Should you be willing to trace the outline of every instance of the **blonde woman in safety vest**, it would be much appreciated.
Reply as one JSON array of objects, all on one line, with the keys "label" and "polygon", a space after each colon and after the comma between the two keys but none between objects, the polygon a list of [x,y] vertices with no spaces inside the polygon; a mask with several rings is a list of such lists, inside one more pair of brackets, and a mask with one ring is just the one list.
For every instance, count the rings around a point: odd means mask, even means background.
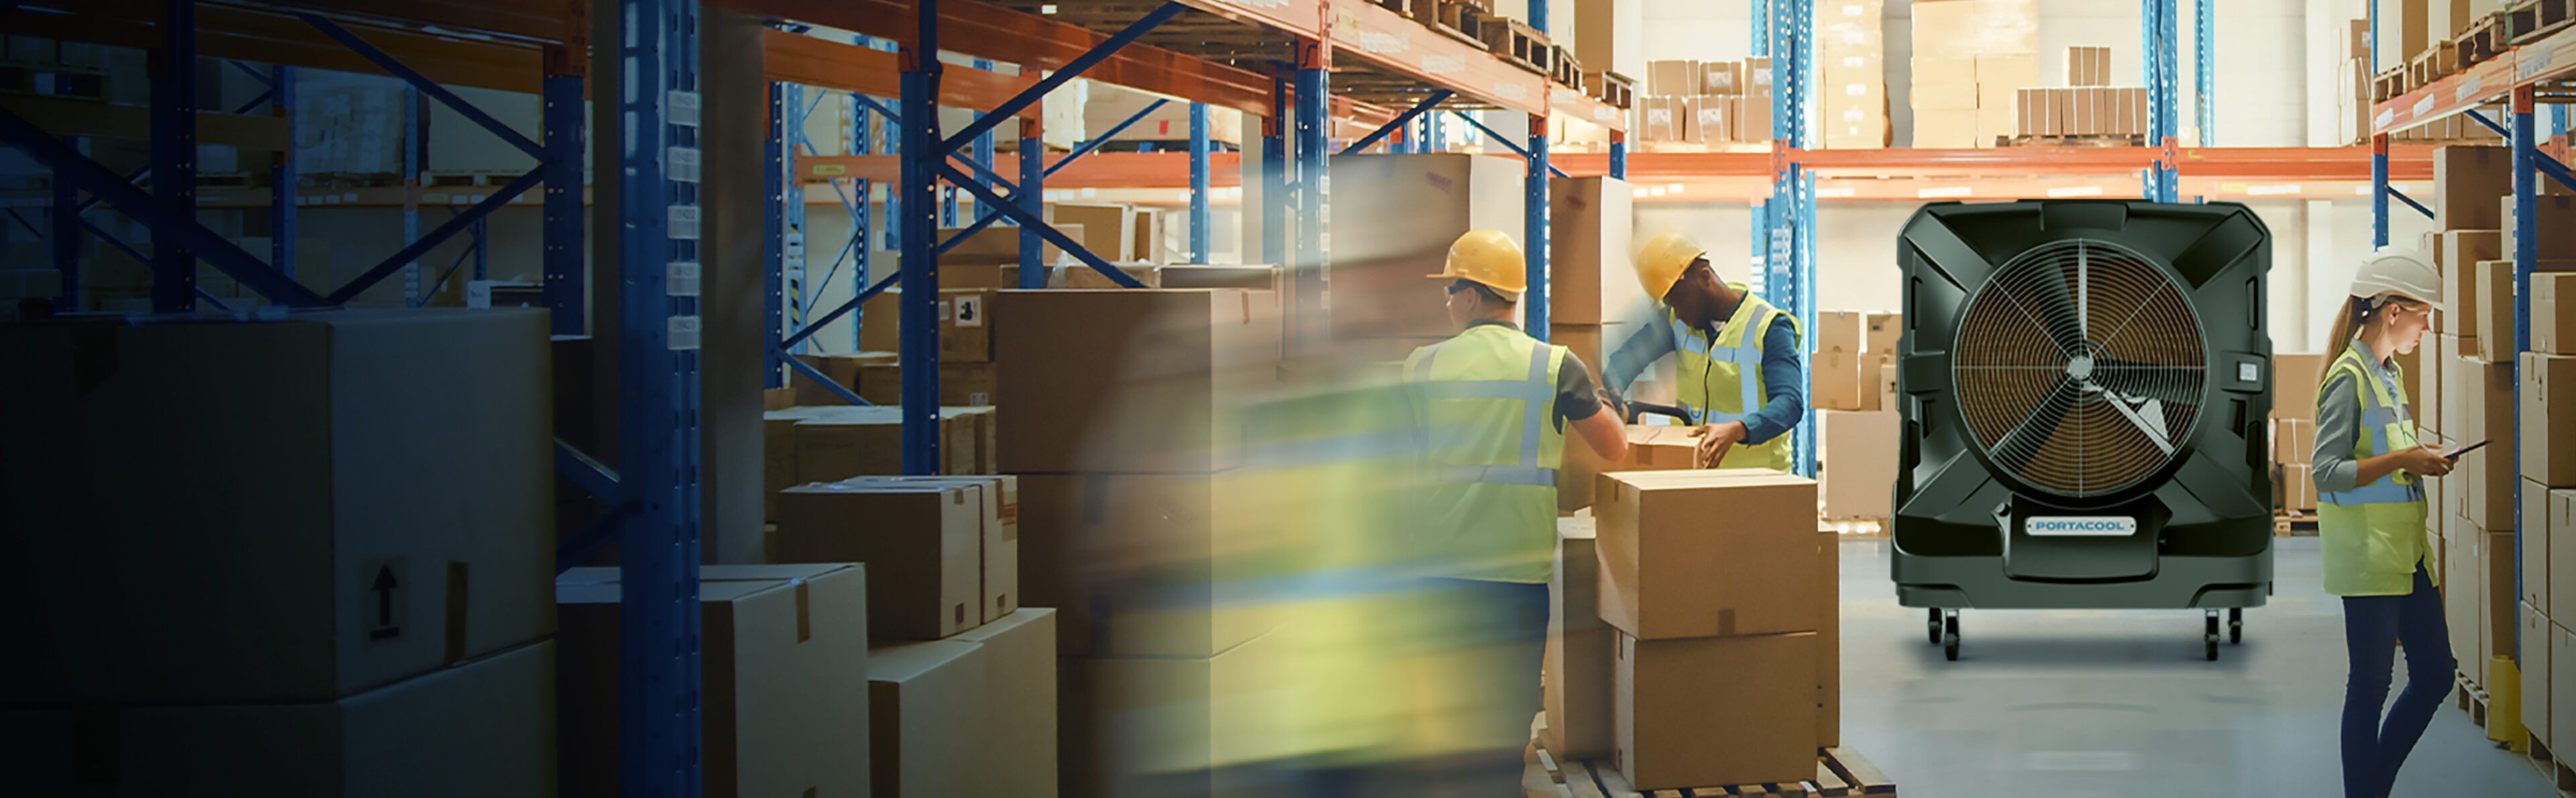
[{"label": "blonde woman in safety vest", "polygon": [[1745,285],[1718,281],[1703,249],[1678,233],[1649,239],[1633,263],[1642,288],[1662,306],[1654,323],[1633,335],[1608,358],[1604,378],[1615,400],[1648,367],[1668,354],[1677,358],[1678,398],[1699,428],[1699,460],[1712,467],[1790,469],[1789,433],[1804,417],[1806,380],[1799,356],[1801,334],[1795,318],[1750,293]]},{"label": "blonde woman in safety vest", "polygon": [[[2436,270],[2416,253],[2381,249],[2364,262],[2326,340],[2337,350],[2322,376],[2315,400],[2317,425],[2313,465],[2325,590],[2343,598],[2350,669],[2341,721],[2341,756],[2345,794],[2351,798],[2388,796],[2398,770],[2452,686],[2454,667],[2436,574],[2427,555],[2423,477],[2449,473],[2453,459],[2418,444],[2403,372],[2393,358],[2416,349],[2443,297]],[[2382,720],[2392,675],[2394,649],[2404,641],[2409,684]]]},{"label": "blonde woman in safety vest", "polygon": [[1418,627],[1435,640],[1408,640],[1406,646],[1447,652],[1427,660],[1448,663],[1424,688],[1467,697],[1443,714],[1470,719],[1461,756],[1442,757],[1458,767],[1439,782],[1462,795],[1517,795],[1522,750],[1541,702],[1539,679],[1546,635],[1557,516],[1556,482],[1568,428],[1605,459],[1626,459],[1625,430],[1594,386],[1587,366],[1566,349],[1534,339],[1515,326],[1527,265],[1519,246],[1498,230],[1474,230],[1455,240],[1439,278],[1448,281],[1447,313],[1461,331],[1453,338],[1413,351],[1402,370],[1421,428],[1424,474],[1415,494],[1417,571],[1433,607]]}]

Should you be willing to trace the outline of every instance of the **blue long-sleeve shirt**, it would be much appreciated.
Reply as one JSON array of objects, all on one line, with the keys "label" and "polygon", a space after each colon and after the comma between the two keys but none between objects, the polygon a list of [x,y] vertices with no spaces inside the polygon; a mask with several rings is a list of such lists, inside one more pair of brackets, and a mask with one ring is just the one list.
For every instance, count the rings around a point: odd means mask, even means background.
[{"label": "blue long-sleeve shirt", "polygon": [[[1742,417],[1747,431],[1743,443],[1759,445],[1793,428],[1804,418],[1805,406],[1804,394],[1807,382],[1799,360],[1799,338],[1792,324],[1774,323],[1764,336],[1761,367],[1766,399],[1760,408]],[[1606,359],[1604,382],[1614,391],[1623,395],[1631,383],[1651,364],[1677,351],[1670,328],[1659,323],[1641,328]]]}]

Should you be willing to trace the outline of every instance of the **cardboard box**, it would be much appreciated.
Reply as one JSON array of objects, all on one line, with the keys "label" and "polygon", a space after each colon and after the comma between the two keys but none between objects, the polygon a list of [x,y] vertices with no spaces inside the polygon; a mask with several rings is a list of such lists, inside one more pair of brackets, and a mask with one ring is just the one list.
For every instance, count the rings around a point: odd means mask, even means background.
[{"label": "cardboard box", "polygon": [[2057,135],[2058,127],[2053,99],[2047,90],[2039,88],[2020,88],[2015,91],[2016,122],[2016,134],[2036,136]]},{"label": "cardboard box", "polygon": [[2284,509],[2306,512],[2314,512],[2319,504],[2311,466],[2303,464],[2283,466],[2283,499]]},{"label": "cardboard box", "polygon": [[1915,123],[1913,146],[1919,148],[1941,148],[1960,149],[1976,147],[1979,141],[1978,111],[1972,107],[1957,109],[1927,109],[1919,107],[1914,113]]},{"label": "cardboard box", "polygon": [[1043,608],[1021,608],[951,639],[981,645],[987,680],[979,705],[987,750],[1009,753],[1008,763],[974,769],[989,782],[968,794],[1030,798],[1046,798],[1057,795],[1060,765],[1058,760],[1059,698],[1056,610]]},{"label": "cardboard box", "polygon": [[2327,355],[2312,353],[2275,353],[2272,357],[2271,382],[2273,393],[2272,418],[2313,419],[2318,389]]},{"label": "cardboard box", "polygon": [[[2473,321],[2477,326],[2477,359],[2491,363],[2510,363],[2516,354],[2514,329],[2516,304],[2515,265],[2512,260],[2489,260],[2476,263],[2478,288],[2473,292],[2477,307]],[[2541,260],[2534,263],[2535,272],[2576,272],[2576,260]]]},{"label": "cardboard box", "polygon": [[[1632,269],[1633,192],[1629,183],[1605,176],[1550,180],[1549,263],[1549,320],[1555,324],[1645,323],[1652,317],[1654,299],[1646,296]],[[1588,356],[1586,362],[1599,368],[1603,361]]]},{"label": "cardboard box", "polygon": [[[1067,224],[1080,225],[1079,234],[1070,232],[1066,235],[1081,243],[1086,250],[1105,261],[1120,262],[1136,260],[1134,209],[1125,204],[1056,202],[1045,205],[1046,217],[1051,225]],[[1183,128],[1181,138],[1187,138],[1187,129]],[[1015,250],[1011,261],[1017,261]],[[1186,116],[1186,105],[1175,103],[1182,106]],[[1057,263],[1054,258],[1045,263]]]},{"label": "cardboard box", "polygon": [[[1819,410],[1862,410],[1866,382],[1862,365],[1866,358],[1850,352],[1828,352],[1812,355],[1810,362],[1810,389],[1808,399],[1812,407]],[[1876,386],[1870,384],[1866,389],[1874,396]]]},{"label": "cardboard box", "polygon": [[[1697,458],[1698,440],[1695,427],[1631,425],[1628,429],[1630,456],[1627,468],[1637,470],[1683,470],[1700,468]],[[1596,494],[1595,503],[1600,499]]]},{"label": "cardboard box", "polygon": [[1812,352],[1821,353],[1843,352],[1855,353],[1867,350],[1869,338],[1866,334],[1868,313],[1862,311],[1842,310],[1818,311],[1815,327],[1810,337]]},{"label": "cardboard box", "polygon": [[2476,264],[2481,261],[2505,259],[2501,232],[2494,230],[2453,230],[2427,233],[2430,254],[2443,282],[2444,294],[2450,309],[2449,313],[2435,313],[2434,330],[2476,338],[2481,329],[2472,321],[2478,317],[2476,296],[2483,285],[2478,276]]},{"label": "cardboard box", "polygon": [[1890,519],[1893,487],[1896,477],[1896,459],[1887,455],[1899,444],[1900,424],[1898,414],[1891,411],[1863,412],[1821,412],[1826,466],[1822,483],[1825,519]]},{"label": "cardboard box", "polygon": [[242,705],[108,706],[55,709],[16,707],[0,711],[0,767],[6,767],[14,795],[334,795],[436,798],[467,795],[530,798],[556,795],[555,642],[541,640],[328,702]]},{"label": "cardboard box", "polygon": [[[1446,314],[1446,282],[1425,277],[1442,271],[1448,249],[1463,231],[1478,229],[1510,230],[1517,241],[1525,231],[1525,165],[1497,157],[1456,153],[1340,156],[1331,161],[1330,233],[1333,257],[1327,267],[1329,324],[1334,338],[1447,338],[1457,334]],[[1672,109],[1683,116],[1673,124],[1688,125],[1688,116],[1677,100]],[[1692,130],[1676,129],[1673,140],[1692,139]]]},{"label": "cardboard box", "polygon": [[918,485],[968,485],[980,488],[981,509],[977,516],[978,560],[980,564],[979,623],[992,623],[1015,612],[1022,602],[1018,586],[1019,506],[1018,477],[1014,475],[864,476],[846,480],[844,484],[864,488],[884,487],[895,488]]},{"label": "cardboard box", "polygon": [[1655,95],[1691,95],[1703,93],[1700,89],[1705,78],[1700,62],[1693,60],[1656,60],[1647,62],[1646,68],[1644,93]]},{"label": "cardboard box", "polygon": [[[939,403],[944,406],[970,407],[992,405],[999,380],[999,364],[992,362],[971,362],[953,363],[944,361],[940,364]],[[860,372],[860,396],[877,406],[893,407],[901,404],[903,369],[899,363],[862,365]],[[994,469],[980,465],[969,473],[991,473]]]},{"label": "cardboard box", "polygon": [[[1774,135],[1773,101],[1767,83],[1757,87],[1758,94],[1733,99],[1737,124],[1736,130],[1739,140],[1751,142],[1769,141]],[[1768,74],[1767,59],[1763,59],[1767,65],[1762,67],[1762,74],[1767,81]]]},{"label": "cardboard box", "polygon": [[2512,473],[2517,454],[2513,416],[2516,398],[2513,366],[2506,364],[2483,365],[2463,359],[2445,366],[2459,366],[2445,369],[2447,395],[2442,409],[2450,415],[2442,423],[2447,438],[2462,445],[2491,440],[2485,448],[2461,456],[2453,475],[2463,477],[2466,506],[2463,516],[2489,529],[2512,529],[2512,503],[2517,490]]},{"label": "cardboard box", "polygon": [[2554,626],[2548,616],[2538,611],[2529,602],[2516,605],[2522,644],[2517,666],[2520,676],[2520,710],[2523,724],[2535,742],[2546,744],[2553,741],[2551,680],[2553,653],[2552,646],[2543,643],[2548,640]]},{"label": "cardboard box", "polygon": [[2550,607],[2554,593],[2549,567],[2554,558],[2549,513],[2549,488],[2526,479],[2521,481],[2519,490],[2524,516],[2520,546],[2517,557],[2518,580],[2521,587],[2517,599],[2536,608]]},{"label": "cardboard box", "polygon": [[[866,748],[869,734],[867,576],[860,566],[836,563],[797,565],[706,565],[700,573],[703,769],[708,797],[855,793],[870,781],[869,762],[850,753]],[[561,617],[558,727],[563,787],[570,796],[615,796],[620,788],[622,582],[620,568],[573,568],[555,579]]]},{"label": "cardboard box", "polygon": [[[1628,634],[1650,640],[1713,635],[1741,635],[1815,630],[1819,611],[1807,586],[1816,578],[1813,551],[1804,534],[1814,529],[1816,498],[1813,480],[1765,470],[1619,471],[1604,475],[1595,510],[1600,520],[1598,546],[1604,566],[1600,603],[1602,619]],[[1712,526],[1706,519],[1723,516],[1731,522]]]},{"label": "cardboard box", "polygon": [[2549,650],[2550,690],[2551,701],[2549,725],[2553,733],[2559,730],[2576,731],[2576,634],[2553,621],[2547,635],[2547,646]]},{"label": "cardboard box", "polygon": [[1268,631],[1277,621],[1248,591],[1253,557],[1263,549],[1232,476],[1203,474],[1021,474],[1021,574],[1023,605],[1058,607],[1058,651],[1067,656],[1211,656]]},{"label": "cardboard box", "polygon": [[[829,355],[795,355],[796,358],[826,375],[835,383],[855,393],[859,391],[859,376],[861,368],[868,364],[893,362],[896,356],[891,352],[861,352],[851,354]],[[791,369],[792,406],[802,405],[817,406],[848,404],[847,400],[814,381],[800,371]]]},{"label": "cardboard box", "polygon": [[[769,453],[784,450],[795,468],[792,484],[837,481],[860,475],[893,475],[903,473],[901,454],[901,408],[886,406],[841,406],[837,407],[800,407],[764,413],[764,434]],[[940,433],[944,470],[958,475],[978,472],[978,416],[991,416],[993,409],[976,407],[943,407],[940,411]],[[780,435],[791,438],[782,447]]]},{"label": "cardboard box", "polygon": [[2483,532],[2461,519],[2445,518],[2443,533],[2446,549],[2444,560],[2445,573],[2440,588],[2445,596],[2444,613],[2449,640],[2459,672],[2476,676],[2484,659],[2482,624],[2485,573],[2482,560],[2476,555],[2484,539]]},{"label": "cardboard box", "polygon": [[[2531,528],[2546,527],[2541,535],[2547,539],[2551,572],[2576,575],[2576,489],[2552,489],[2546,493],[2545,503],[2537,508],[2526,507],[2526,536]],[[2560,617],[2559,612],[2568,611],[2570,617],[2576,617],[2576,581],[2571,581],[2569,589],[2552,590],[2549,597],[2549,613],[2553,619]],[[2567,696],[2576,699],[2576,691],[2570,691]]]},{"label": "cardboard box", "polygon": [[2523,353],[2520,362],[2521,385],[2519,391],[2521,434],[2518,452],[2521,475],[2547,486],[2576,486],[2576,356]]},{"label": "cardboard box", "polygon": [[[1157,289],[1120,291],[1003,291],[995,302],[998,313],[1012,319],[996,339],[996,360],[1012,364],[995,393],[996,412],[1007,428],[999,436],[1002,470],[1016,473],[1099,471],[1144,472],[1207,472],[1229,468],[1240,461],[1245,429],[1241,409],[1277,384],[1281,329],[1276,295],[1266,291]],[[1092,357],[1062,357],[1064,340],[1092,341]]]},{"label": "cardboard box", "polygon": [[2576,274],[2560,273],[2534,273],[2531,278],[2531,295],[2528,301],[2531,351],[2561,354],[2576,354]]},{"label": "cardboard box", "polygon": [[[2428,332],[2419,342],[2411,364],[2401,361],[2399,365],[2403,372],[2407,400],[2411,403],[2409,411],[2418,428],[2417,432],[2419,440],[2442,437],[2442,426],[2440,420],[2444,405],[2442,369],[2457,358],[2442,356],[2443,336]],[[2457,343],[2454,338],[2449,344],[2455,352]]]},{"label": "cardboard box", "polygon": [[[1764,782],[1794,782],[1814,777],[1816,764],[1815,715],[1809,704],[1818,636],[1812,632],[1643,640],[1624,634],[1618,636],[1614,706],[1616,738],[1613,763],[1640,790]],[[1812,559],[1812,549],[1800,555]]]},{"label": "cardboard box", "polygon": [[806,484],[781,492],[775,557],[785,563],[860,563],[872,565],[866,599],[870,635],[877,640],[930,640],[948,637],[981,624],[982,568],[980,558],[984,486],[959,484],[873,484],[861,482]]},{"label": "cardboard box", "polygon": [[1740,61],[1701,61],[1701,78],[1698,88],[1691,93],[1707,95],[1742,95],[1749,86],[1744,75],[1744,64]]},{"label": "cardboard box", "polygon": [[1680,115],[1676,113],[1677,97],[1662,95],[1642,95],[1635,96],[1634,105],[1637,118],[1635,123],[1640,131],[1639,137],[1641,141],[1670,142],[1681,140],[1679,125],[1681,121]]},{"label": "cardboard box", "polygon": [[2273,446],[2273,463],[2305,465],[2311,462],[2315,445],[2316,425],[2311,419],[2277,419],[2272,422]]},{"label": "cardboard box", "polygon": [[993,743],[984,712],[991,681],[983,645],[953,640],[937,640],[874,648],[867,655],[869,730],[867,736],[872,797],[970,795],[987,780],[995,764],[982,758]]},{"label": "cardboard box", "polygon": [[2480,553],[2480,563],[2483,574],[2480,625],[2481,642],[2478,649],[2476,674],[2480,685],[2493,685],[2497,675],[2490,671],[2490,658],[2496,655],[2513,656],[2517,622],[2514,608],[2517,602],[2513,582],[2515,563],[2514,532],[2506,531],[2486,531]]},{"label": "cardboard box", "polygon": [[2435,148],[2433,157],[2435,186],[2433,202],[2435,228],[2439,230],[2501,230],[2508,215],[2499,214],[2498,197],[2509,198],[2512,190],[2511,152],[2509,147],[2481,145],[2447,145]]},{"label": "cardboard box", "polygon": [[1550,589],[1550,614],[1543,672],[1545,725],[1541,730],[1543,747],[1562,760],[1597,758],[1609,755],[1615,744],[1613,725],[1613,673],[1617,642],[1615,630],[1600,621],[1598,607],[1600,561],[1595,551],[1596,529],[1593,516],[1559,518],[1554,566]]},{"label": "cardboard box", "polygon": [[1842,682],[1840,667],[1840,591],[1839,534],[1832,529],[1820,528],[1816,538],[1820,578],[1815,582],[1821,609],[1815,660],[1818,695],[1817,747],[1835,747],[1840,745],[1840,690]]},{"label": "cardboard box", "polygon": [[[940,287],[1005,287],[997,285],[977,286],[953,282],[944,274],[951,265],[989,267],[999,264],[1017,264],[1020,260],[1020,230],[1011,226],[988,226],[953,245],[938,257],[943,274]],[[1052,243],[1041,243],[1041,263],[1057,263],[1062,255],[1062,250]],[[1050,224],[1074,241],[1087,241],[1088,231],[1066,226],[1074,222]],[[938,241],[947,242],[964,232],[964,228],[941,228]]]},{"label": "cardboard box", "polygon": [[1301,752],[1291,721],[1309,716],[1314,698],[1299,688],[1305,681],[1296,641],[1277,633],[1262,635],[1209,657],[1061,658],[1060,702],[1062,795],[1071,798],[1153,795],[1248,795],[1245,764],[1277,761]]},{"label": "cardboard box", "polygon": [[2065,80],[2067,85],[2079,87],[2108,86],[2111,82],[2111,48],[2104,46],[2078,46],[2066,47],[2065,58]]},{"label": "cardboard box", "polygon": [[1904,328],[1902,315],[1894,312],[1869,312],[1864,314],[1864,352],[1885,356],[1895,356]]},{"label": "cardboard box", "polygon": [[550,347],[542,310],[429,310],[301,312],[277,321],[130,325],[122,318],[0,325],[0,363],[12,377],[0,403],[16,422],[0,426],[0,447],[15,461],[0,485],[0,505],[12,508],[0,552],[30,567],[13,579],[11,593],[31,608],[13,630],[16,656],[0,657],[0,705],[111,704],[323,704],[547,636],[557,628],[550,591],[556,541]]}]

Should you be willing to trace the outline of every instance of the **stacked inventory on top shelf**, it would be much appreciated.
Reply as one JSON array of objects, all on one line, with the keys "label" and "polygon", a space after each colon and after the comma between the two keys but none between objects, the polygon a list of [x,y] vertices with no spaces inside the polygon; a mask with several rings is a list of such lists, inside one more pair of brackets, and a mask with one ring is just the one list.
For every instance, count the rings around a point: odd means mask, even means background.
[{"label": "stacked inventory on top shelf", "polygon": [[[1813,123],[1823,146],[1829,149],[1878,149],[1889,145],[1888,98],[1886,90],[1882,0],[1833,0],[1816,4],[1815,65],[1822,113]],[[2026,7],[2030,0],[1949,0],[1961,6],[2019,2]]]},{"label": "stacked inventory on top shelf", "polygon": [[1771,136],[1772,72],[1769,58],[1754,58],[1735,61],[1660,60],[1647,63],[1647,94],[1638,99],[1640,140],[1648,142],[1707,144],[1767,141]]},{"label": "stacked inventory on top shelf", "polygon": [[2035,17],[2030,3],[2011,0],[1945,0],[1915,5],[1912,103],[1915,110],[1914,147],[1923,148],[1990,147],[2020,131],[2015,94],[2039,83]]}]

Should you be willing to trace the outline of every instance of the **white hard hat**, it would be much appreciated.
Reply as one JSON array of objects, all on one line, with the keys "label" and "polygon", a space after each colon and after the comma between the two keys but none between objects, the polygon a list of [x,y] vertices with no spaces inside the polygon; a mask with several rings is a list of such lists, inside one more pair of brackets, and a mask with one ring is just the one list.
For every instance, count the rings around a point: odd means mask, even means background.
[{"label": "white hard hat", "polygon": [[2429,261],[2413,250],[2383,247],[2368,255],[2357,271],[2350,292],[2352,296],[2375,299],[2384,294],[2396,294],[2429,304],[2448,312],[2438,272]]}]

